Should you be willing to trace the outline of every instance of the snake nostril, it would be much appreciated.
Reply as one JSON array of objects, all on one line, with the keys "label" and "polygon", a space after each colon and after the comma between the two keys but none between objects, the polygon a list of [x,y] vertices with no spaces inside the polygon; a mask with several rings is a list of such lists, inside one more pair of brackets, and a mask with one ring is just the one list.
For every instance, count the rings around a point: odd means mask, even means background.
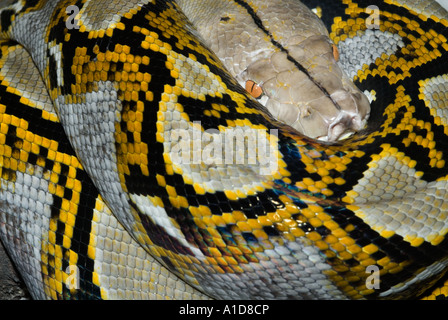
[{"label": "snake nostril", "polygon": [[335,141],[339,139],[346,134],[351,134],[352,132],[360,130],[362,127],[362,121],[358,115],[349,114],[343,111],[328,127],[328,141]]},{"label": "snake nostril", "polygon": [[336,141],[346,129],[346,125],[343,123],[338,123],[334,125],[329,127],[328,134],[328,140],[331,141]]}]

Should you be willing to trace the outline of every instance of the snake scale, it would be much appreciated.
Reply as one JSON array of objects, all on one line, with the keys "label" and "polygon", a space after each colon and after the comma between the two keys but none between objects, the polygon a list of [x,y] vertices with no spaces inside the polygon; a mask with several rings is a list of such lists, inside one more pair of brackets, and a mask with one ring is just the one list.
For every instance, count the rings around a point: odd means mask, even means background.
[{"label": "snake scale", "polygon": [[[274,119],[266,108],[249,95],[208,48],[179,7],[186,1],[176,1],[10,0],[0,1],[0,237],[35,299],[394,299],[447,297],[446,272],[448,268],[448,163],[448,13],[435,2],[412,0],[311,0],[301,1],[320,17],[339,51],[341,66],[370,101],[371,110],[366,127],[343,140],[332,142],[317,141]],[[244,137],[241,152],[245,161],[220,163],[203,150],[214,140],[234,130]],[[278,50],[287,53],[273,31],[266,28],[260,13],[266,1],[222,0],[214,3],[226,3],[245,12]],[[187,133],[187,146],[194,146],[186,158],[176,157],[184,145],[172,134]],[[78,10],[78,27],[71,26],[69,6]],[[255,155],[243,155],[246,147],[257,145]],[[221,18],[223,25],[234,18],[229,15]]]}]

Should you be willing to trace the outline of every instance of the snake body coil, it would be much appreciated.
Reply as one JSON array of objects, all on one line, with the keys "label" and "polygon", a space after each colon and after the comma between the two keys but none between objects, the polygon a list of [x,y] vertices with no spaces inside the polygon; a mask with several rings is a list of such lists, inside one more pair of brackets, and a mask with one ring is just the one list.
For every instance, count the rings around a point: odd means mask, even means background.
[{"label": "snake body coil", "polygon": [[[0,73],[0,235],[35,299],[76,299],[159,298],[284,299],[390,299],[447,296],[444,283],[448,260],[448,163],[448,77],[447,13],[436,2],[390,0],[386,1],[301,1],[317,12],[329,29],[330,37],[339,48],[343,68],[372,102],[368,127],[345,141],[325,143],[306,137],[276,120],[246,92],[196,36],[196,31],[174,1],[65,1],[2,1],[0,14],[1,40]],[[256,16],[263,1],[228,1]],[[79,29],[68,23],[73,18],[66,8],[78,8]],[[377,271],[376,285],[369,282],[372,272]]]}]

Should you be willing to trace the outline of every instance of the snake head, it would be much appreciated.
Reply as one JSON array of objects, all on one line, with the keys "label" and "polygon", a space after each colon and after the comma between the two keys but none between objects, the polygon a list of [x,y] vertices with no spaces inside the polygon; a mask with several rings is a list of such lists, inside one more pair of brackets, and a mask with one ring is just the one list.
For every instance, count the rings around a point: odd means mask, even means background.
[{"label": "snake head", "polygon": [[[367,98],[353,83],[341,69],[337,62],[339,54],[335,45],[331,43],[325,35],[315,35],[305,39],[292,37],[288,42],[284,50],[279,50],[252,63],[242,75],[246,82],[246,89],[266,107],[276,119],[286,123],[305,135],[313,138],[330,141],[336,141],[347,134],[363,129],[370,114],[370,104]],[[252,93],[251,88],[255,88]]]}]

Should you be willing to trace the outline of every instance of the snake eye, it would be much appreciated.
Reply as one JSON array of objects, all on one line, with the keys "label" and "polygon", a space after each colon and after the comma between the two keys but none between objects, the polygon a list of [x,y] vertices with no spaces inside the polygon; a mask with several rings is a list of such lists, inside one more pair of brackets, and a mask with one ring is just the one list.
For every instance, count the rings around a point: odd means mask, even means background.
[{"label": "snake eye", "polygon": [[334,43],[333,45],[332,43],[333,55],[336,61],[339,61],[339,52],[337,47]]},{"label": "snake eye", "polygon": [[258,84],[251,80],[247,80],[249,81],[246,81],[246,85],[245,87],[246,91],[250,93],[254,98],[259,99],[261,98],[263,94],[263,90],[262,89]]}]

